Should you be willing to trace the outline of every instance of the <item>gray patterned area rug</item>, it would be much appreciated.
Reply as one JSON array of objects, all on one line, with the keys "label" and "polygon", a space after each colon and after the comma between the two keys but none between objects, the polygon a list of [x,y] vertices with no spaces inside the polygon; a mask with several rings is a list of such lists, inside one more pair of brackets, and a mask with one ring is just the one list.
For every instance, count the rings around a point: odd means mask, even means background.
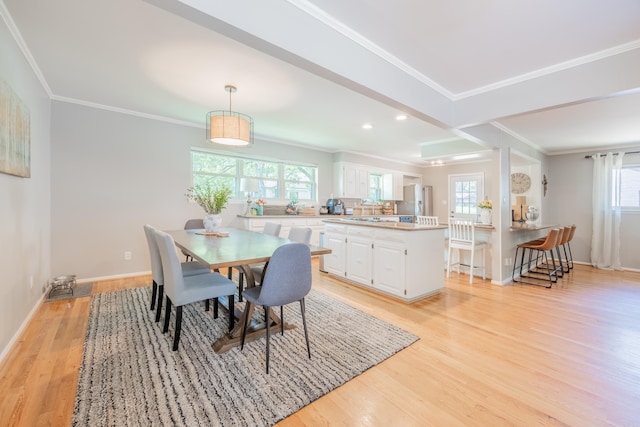
[{"label": "gray patterned area rug", "polygon": [[181,337],[178,352],[171,351],[175,315],[168,335],[161,333],[161,325],[153,321],[153,314],[148,307],[150,295],[149,287],[93,295],[74,412],[73,426],[269,426],[281,420],[416,341],[418,337],[313,290],[306,299],[307,317],[311,346],[312,358],[308,359],[298,303],[285,306],[285,320],[300,327],[272,336],[269,376],[265,372],[265,338],[246,344],[243,352],[235,348],[223,354],[215,354],[210,344],[227,331],[226,310],[220,310],[219,319],[213,319],[212,311],[206,312],[200,303],[184,307]]}]

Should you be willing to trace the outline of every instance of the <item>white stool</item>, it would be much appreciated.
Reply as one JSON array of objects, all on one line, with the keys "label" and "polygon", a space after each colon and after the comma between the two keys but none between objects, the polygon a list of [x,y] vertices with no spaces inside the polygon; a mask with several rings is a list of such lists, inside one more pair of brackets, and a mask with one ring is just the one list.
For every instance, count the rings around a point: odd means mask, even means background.
[{"label": "white stool", "polygon": [[416,216],[416,223],[421,225],[425,225],[438,226],[439,224],[438,217],[434,216]]},{"label": "white stool", "polygon": [[[483,279],[486,279],[485,263],[485,257],[486,241],[475,241],[475,227],[473,221],[450,218],[449,225],[449,243],[447,265],[447,278],[450,278],[451,265],[457,265],[459,274],[461,263],[461,250],[466,250],[471,252],[469,266],[470,284],[473,284],[474,269],[481,269]],[[476,249],[482,249],[482,266],[475,266],[475,253]],[[458,262],[452,264],[452,250],[457,248],[458,254]]]}]

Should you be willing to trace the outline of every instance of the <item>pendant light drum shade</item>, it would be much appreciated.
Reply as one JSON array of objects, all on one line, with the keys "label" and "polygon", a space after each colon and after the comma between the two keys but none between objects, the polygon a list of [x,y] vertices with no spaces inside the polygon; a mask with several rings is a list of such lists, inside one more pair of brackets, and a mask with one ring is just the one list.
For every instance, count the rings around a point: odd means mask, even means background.
[{"label": "pendant light drum shade", "polygon": [[253,121],[251,117],[244,114],[228,111],[212,111],[207,114],[207,139],[212,142],[227,145],[241,146],[248,145],[253,143]]},{"label": "pendant light drum shade", "polygon": [[207,114],[206,127],[206,137],[209,141],[225,145],[238,146],[244,146],[253,144],[253,120],[250,116],[240,113],[235,112],[231,110],[231,94],[237,91],[234,86],[227,85],[224,90],[229,92],[229,110],[212,111]]}]

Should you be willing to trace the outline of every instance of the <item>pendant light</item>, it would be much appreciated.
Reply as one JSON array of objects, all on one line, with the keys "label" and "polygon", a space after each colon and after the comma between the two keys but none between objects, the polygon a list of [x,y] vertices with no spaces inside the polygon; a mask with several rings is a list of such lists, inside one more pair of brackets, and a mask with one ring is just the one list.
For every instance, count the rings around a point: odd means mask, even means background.
[{"label": "pendant light", "polygon": [[237,91],[236,86],[226,85],[225,89],[229,94],[229,110],[212,111],[207,114],[206,127],[206,138],[211,142],[225,145],[236,146],[245,146],[253,144],[253,120],[250,116],[231,111],[231,95]]}]

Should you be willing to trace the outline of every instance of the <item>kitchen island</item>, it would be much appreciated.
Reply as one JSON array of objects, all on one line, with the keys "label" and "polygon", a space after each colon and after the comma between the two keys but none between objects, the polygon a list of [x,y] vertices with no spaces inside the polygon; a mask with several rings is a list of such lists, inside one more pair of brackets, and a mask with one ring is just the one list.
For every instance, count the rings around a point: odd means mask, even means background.
[{"label": "kitchen island", "polygon": [[447,226],[431,226],[409,223],[389,222],[366,218],[348,218],[324,219],[325,227],[324,246],[332,250],[331,255],[325,255],[324,264],[326,272],[347,282],[361,286],[410,302],[426,297],[438,292],[444,285],[444,231]]}]

